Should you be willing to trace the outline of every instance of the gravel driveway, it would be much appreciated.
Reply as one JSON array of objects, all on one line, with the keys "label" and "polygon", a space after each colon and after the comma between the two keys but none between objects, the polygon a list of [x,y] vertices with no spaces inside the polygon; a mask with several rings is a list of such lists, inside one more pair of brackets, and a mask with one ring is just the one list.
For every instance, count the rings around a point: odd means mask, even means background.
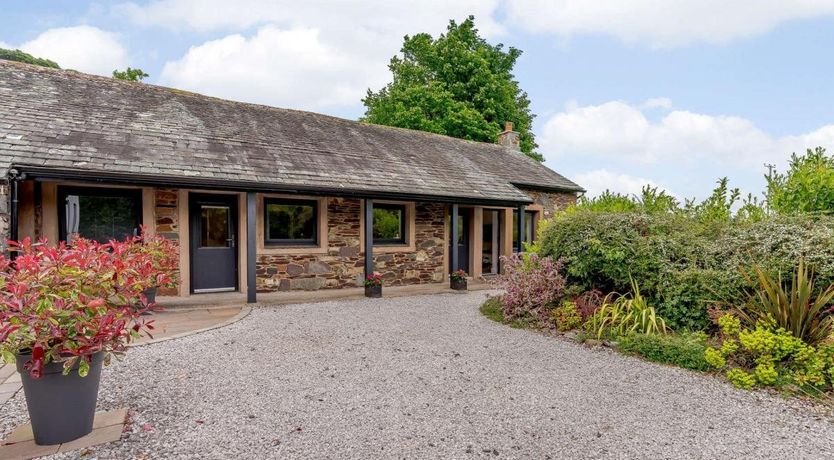
[{"label": "gravel driveway", "polygon": [[[831,419],[813,415],[798,402],[735,389],[717,379],[684,370],[657,365],[491,322],[477,312],[485,296],[483,292],[296,305],[257,309],[241,321],[221,329],[131,350],[125,361],[106,368],[100,396],[100,408],[131,407],[133,423],[121,442],[92,448],[83,458],[182,458],[205,459],[257,458],[486,457],[586,458],[828,458],[834,455],[834,426]],[[4,434],[27,418],[21,393],[1,407],[0,429]]]}]

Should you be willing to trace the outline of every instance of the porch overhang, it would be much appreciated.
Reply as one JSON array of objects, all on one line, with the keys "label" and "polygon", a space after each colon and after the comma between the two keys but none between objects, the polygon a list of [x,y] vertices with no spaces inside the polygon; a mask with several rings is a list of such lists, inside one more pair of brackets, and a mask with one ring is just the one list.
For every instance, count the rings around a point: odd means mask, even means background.
[{"label": "porch overhang", "polygon": [[75,168],[56,168],[18,163],[10,166],[9,170],[15,169],[20,173],[26,173],[27,178],[39,181],[68,181],[171,188],[185,188],[199,190],[218,190],[240,192],[255,192],[293,194],[311,196],[332,196],[362,199],[396,200],[514,208],[521,205],[534,203],[532,199],[520,200],[500,200],[487,197],[469,197],[393,192],[381,190],[367,190],[331,187],[326,188],[273,183],[238,181],[200,177],[116,173],[104,171]]}]

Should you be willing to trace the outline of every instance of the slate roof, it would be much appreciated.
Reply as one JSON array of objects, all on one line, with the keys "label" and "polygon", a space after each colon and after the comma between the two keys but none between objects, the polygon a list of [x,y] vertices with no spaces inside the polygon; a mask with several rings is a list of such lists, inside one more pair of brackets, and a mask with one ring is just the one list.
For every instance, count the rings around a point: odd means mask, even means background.
[{"label": "slate roof", "polygon": [[529,198],[513,184],[524,184],[553,190],[582,191],[581,187],[522,154],[495,144],[479,143],[410,130],[373,125],[313,113],[224,100],[168,88],[0,60],[0,172],[4,177],[12,165],[58,170],[147,178],[175,186],[184,182],[228,182],[260,189],[331,190],[360,194],[387,193],[501,202],[530,202]]}]

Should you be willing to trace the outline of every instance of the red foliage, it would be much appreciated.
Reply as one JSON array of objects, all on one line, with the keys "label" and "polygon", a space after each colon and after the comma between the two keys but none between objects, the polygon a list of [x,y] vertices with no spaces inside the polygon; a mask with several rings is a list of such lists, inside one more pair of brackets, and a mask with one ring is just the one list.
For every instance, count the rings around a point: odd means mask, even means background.
[{"label": "red foliage", "polygon": [[583,322],[585,321],[597,311],[604,301],[604,296],[601,290],[594,289],[594,290],[584,292],[574,300],[577,310],[581,317]]},{"label": "red foliage", "polygon": [[382,285],[382,274],[375,272],[371,275],[367,275],[364,281],[364,286],[369,287]]},{"label": "red foliage", "polygon": [[18,253],[14,262],[0,255],[0,351],[7,362],[13,362],[17,355],[31,353],[33,358],[25,366],[33,378],[40,377],[44,365],[50,362],[63,362],[66,371],[78,362],[81,374],[92,356],[99,352],[118,355],[124,352],[128,343],[140,336],[140,332],[153,329],[153,321],[142,317],[142,313],[156,309],[156,304],[148,304],[143,291],[151,287],[173,285],[170,256],[159,256],[156,250],[168,251],[173,246],[157,237],[152,237],[153,247],[143,248],[141,237],[103,244],[81,238],[74,239],[72,244],[61,243],[57,246],[48,245],[45,240],[34,243],[28,238],[20,242],[9,241],[10,250]]},{"label": "red foliage", "polygon": [[515,254],[510,257],[503,257],[502,275],[497,278],[498,284],[507,292],[501,297],[504,319],[511,320],[531,317],[543,322],[548,320],[551,308],[559,304],[564,294],[565,278],[561,275],[562,265],[561,261],[554,261],[549,257],[539,257],[535,252],[521,256]]}]

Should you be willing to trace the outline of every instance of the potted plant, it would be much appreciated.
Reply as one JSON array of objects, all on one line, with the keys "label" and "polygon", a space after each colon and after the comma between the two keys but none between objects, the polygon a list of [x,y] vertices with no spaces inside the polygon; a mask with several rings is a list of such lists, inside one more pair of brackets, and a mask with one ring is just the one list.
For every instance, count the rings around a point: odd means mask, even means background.
[{"label": "potted plant", "polygon": [[179,265],[179,257],[178,246],[176,242],[160,235],[148,235],[146,226],[141,226],[141,244],[132,245],[135,250],[148,256],[152,262],[154,270],[151,273],[152,279],[148,280],[150,287],[143,292],[147,299],[147,303],[152,304],[156,302],[156,298],[159,288],[176,288],[177,284],[177,280],[175,275]]},{"label": "potted plant", "polygon": [[138,238],[104,244],[80,238],[73,240],[72,245],[49,246],[44,240],[34,244],[28,238],[19,243],[9,242],[10,250],[17,253],[14,261],[0,255],[0,353],[7,363],[16,365],[21,378],[36,444],[52,445],[70,441],[91,433],[102,365],[124,353],[128,343],[153,328],[153,321],[144,319],[141,314],[153,307],[142,293],[153,279],[163,283],[170,282],[164,273],[157,272],[155,262],[149,254],[136,250]]},{"label": "potted plant", "polygon": [[450,285],[451,289],[456,290],[467,290],[467,274],[464,270],[460,269],[460,270],[455,271],[450,274]]},{"label": "potted plant", "polygon": [[373,274],[366,277],[364,281],[365,291],[365,296],[372,298],[382,298],[382,278],[381,274],[374,272]]}]

